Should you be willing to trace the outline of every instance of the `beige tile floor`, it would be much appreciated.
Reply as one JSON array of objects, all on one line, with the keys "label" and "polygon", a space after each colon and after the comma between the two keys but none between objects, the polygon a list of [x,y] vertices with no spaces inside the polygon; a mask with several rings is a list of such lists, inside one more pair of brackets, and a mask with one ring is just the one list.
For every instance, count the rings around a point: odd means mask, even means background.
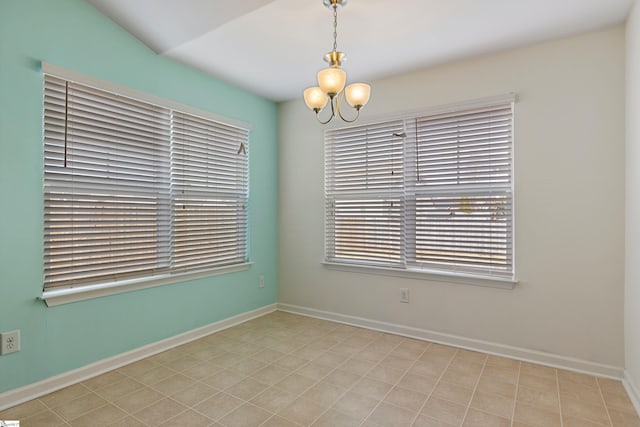
[{"label": "beige tile floor", "polygon": [[331,426],[335,427],[454,426],[559,426],[563,427],[640,426],[640,420],[620,382],[387,334],[279,312],[270,314],[129,365],[1,412],[0,419],[20,419],[20,427],[39,426],[207,426],[246,427]]}]

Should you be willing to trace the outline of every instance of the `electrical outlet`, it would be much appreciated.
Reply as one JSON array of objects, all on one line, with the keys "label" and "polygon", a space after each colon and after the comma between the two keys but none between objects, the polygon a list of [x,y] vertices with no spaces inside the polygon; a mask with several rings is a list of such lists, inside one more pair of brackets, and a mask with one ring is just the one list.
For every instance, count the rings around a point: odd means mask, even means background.
[{"label": "electrical outlet", "polygon": [[400,302],[403,303],[409,303],[410,293],[408,288],[400,288]]},{"label": "electrical outlet", "polygon": [[20,351],[20,329],[0,334],[0,355],[4,355]]},{"label": "electrical outlet", "polygon": [[260,288],[264,288],[265,284],[265,279],[263,275],[259,276],[259,286]]}]

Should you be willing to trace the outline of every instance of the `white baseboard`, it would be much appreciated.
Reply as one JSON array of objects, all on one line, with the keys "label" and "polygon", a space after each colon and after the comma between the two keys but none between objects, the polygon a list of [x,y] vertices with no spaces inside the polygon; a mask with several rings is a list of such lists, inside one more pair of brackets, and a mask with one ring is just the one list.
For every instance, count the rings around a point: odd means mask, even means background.
[{"label": "white baseboard", "polygon": [[480,340],[423,329],[331,312],[305,307],[282,303],[277,303],[278,310],[292,313],[341,323],[364,328],[452,346],[491,354],[573,371],[620,380],[623,376],[624,368],[601,364],[575,358]]},{"label": "white baseboard", "polygon": [[635,408],[637,413],[640,414],[640,390],[637,386],[633,381],[626,370],[624,372],[623,384]]},{"label": "white baseboard", "polygon": [[5,392],[0,394],[0,411],[36,398],[68,386],[88,379],[136,361],[140,360],[219,331],[223,330],[255,318],[263,316],[276,310],[276,304],[272,304],[254,310],[236,315],[202,327],[126,352],[44,380]]}]

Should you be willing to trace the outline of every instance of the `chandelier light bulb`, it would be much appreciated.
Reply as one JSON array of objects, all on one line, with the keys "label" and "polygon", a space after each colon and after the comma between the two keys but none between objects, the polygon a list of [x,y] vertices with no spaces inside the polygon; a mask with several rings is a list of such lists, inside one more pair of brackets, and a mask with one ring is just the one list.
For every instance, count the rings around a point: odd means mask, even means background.
[{"label": "chandelier light bulb", "polygon": [[304,101],[308,108],[315,111],[319,111],[323,109],[326,105],[329,99],[327,95],[318,87],[309,87],[304,92]]},{"label": "chandelier light bulb", "polygon": [[369,100],[370,96],[370,85],[363,83],[353,83],[346,87],[345,92],[345,96],[348,104],[358,110],[367,104]]},{"label": "chandelier light bulb", "polygon": [[318,84],[321,90],[331,97],[334,96],[343,90],[346,82],[346,72],[340,68],[334,67],[329,67],[318,72],[317,76]]}]

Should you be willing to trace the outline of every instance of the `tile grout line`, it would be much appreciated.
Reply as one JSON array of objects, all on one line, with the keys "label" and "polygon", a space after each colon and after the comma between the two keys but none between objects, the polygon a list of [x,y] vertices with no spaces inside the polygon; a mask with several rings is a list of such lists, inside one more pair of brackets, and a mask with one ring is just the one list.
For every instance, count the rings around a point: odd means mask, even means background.
[{"label": "tile grout line", "polygon": [[556,390],[558,398],[560,421],[560,426],[563,427],[563,422],[564,424],[563,417],[563,413],[562,402],[560,392],[560,387],[559,374],[557,369],[554,369],[555,376],[556,380]]},{"label": "tile grout line", "polygon": [[[298,399],[303,397],[303,394],[320,383],[321,381],[325,379],[334,372],[338,370],[339,367],[343,365],[353,357],[348,355],[347,359],[342,362],[326,374],[315,381],[313,385],[303,391],[294,401]],[[333,403],[313,420],[310,425],[314,423],[333,407],[333,406],[338,399],[343,396],[351,389],[352,386],[347,388]],[[305,366],[306,366],[310,363],[314,362],[315,359],[311,359],[306,363],[295,370],[291,374],[296,373]],[[323,352],[323,354],[330,351],[333,348],[344,342],[347,339],[344,339],[339,342],[335,344],[328,349]],[[294,421],[281,416],[283,418],[293,422]],[[261,425],[266,423],[269,420],[265,420]],[[324,336],[328,335],[330,332],[324,335]],[[315,362],[321,365],[321,363]]]},{"label": "tile grout line", "polygon": [[[403,374],[382,397],[372,409],[366,417],[361,420],[359,425],[362,426],[375,411],[385,399],[393,389],[401,380],[422,355],[423,355],[430,346],[429,344],[418,358],[414,361],[410,367],[406,369]],[[402,344],[402,340],[398,344],[385,354],[385,358],[387,357]],[[379,366],[383,359],[382,359],[367,372],[370,372],[374,369]],[[367,376],[362,376],[365,378]]]},{"label": "tile grout line", "polygon": [[474,387],[470,398],[469,401],[466,406],[464,415],[463,416],[461,423],[461,425],[463,425],[471,408],[471,404],[475,395],[477,388],[483,373],[487,365],[488,360],[488,356],[485,356],[485,359],[480,373],[474,385]]},{"label": "tile grout line", "polygon": [[[459,351],[457,348],[456,350],[442,372],[438,377],[433,388],[427,395],[427,397],[412,420],[411,425],[415,424],[418,418],[424,409],[427,403],[433,394],[438,385],[442,379],[447,370],[455,358]],[[421,356],[424,355],[433,344],[434,343],[429,343],[429,346],[425,350]],[[412,368],[416,364],[419,358],[412,364]]]},{"label": "tile grout line", "polygon": [[511,419],[511,427],[513,427],[515,423],[515,417],[517,401],[518,397],[520,378],[522,370],[522,362],[518,362],[518,373],[517,377],[516,382],[515,394],[513,398],[514,399],[513,404]]},{"label": "tile grout line", "polygon": [[604,398],[604,394],[602,390],[600,385],[600,381],[596,378],[596,382],[600,396],[606,412],[610,427],[611,426],[613,426],[613,422],[610,414],[608,406],[605,399]]},{"label": "tile grout line", "polygon": [[[351,359],[350,355],[346,360],[341,363],[319,379],[315,381],[312,385],[304,389],[294,398],[292,403],[301,398],[302,398],[305,393],[318,384],[321,380],[326,378],[333,372],[337,370],[339,366],[341,366],[346,363],[347,360]],[[292,420],[284,416],[277,413],[275,413],[262,423],[259,425],[262,425],[269,421],[273,417],[277,416],[295,424],[300,425],[297,421]],[[296,357],[293,353],[305,347],[311,343],[307,343],[291,350],[282,357],[289,355]],[[303,367],[307,365],[317,359],[317,358],[309,360],[306,363],[295,369],[290,373],[287,377],[296,373]],[[322,338],[327,336],[338,328],[337,323],[331,330],[319,336],[318,338]],[[321,354],[327,353],[328,352],[337,345],[344,341],[344,339],[325,350],[323,350]],[[313,420],[311,424],[312,424],[332,407],[331,405],[317,417]],[[301,335],[306,331],[302,331],[289,338],[295,338],[296,335]],[[351,388],[347,388],[347,390],[343,394],[347,392]],[[287,408],[290,404],[286,406]]]},{"label": "tile grout line", "polygon": [[[381,364],[383,360],[387,357],[396,349],[402,344],[402,339],[396,345],[384,354],[385,357],[383,358],[365,372],[358,381],[354,382],[341,396],[341,397],[345,395],[350,391],[363,379],[367,378],[367,374],[372,371]],[[374,407],[369,413],[369,414],[360,421],[359,425],[362,425],[375,410],[384,399],[389,392],[394,388],[392,387],[378,403]],[[313,421],[315,422],[325,413],[330,409],[333,405],[326,410],[318,417]],[[376,342],[375,339],[366,346],[360,351],[364,350],[372,344]],[[344,365],[348,361],[353,357],[351,357],[344,362],[340,366]],[[381,337],[377,338],[380,339]]]}]

